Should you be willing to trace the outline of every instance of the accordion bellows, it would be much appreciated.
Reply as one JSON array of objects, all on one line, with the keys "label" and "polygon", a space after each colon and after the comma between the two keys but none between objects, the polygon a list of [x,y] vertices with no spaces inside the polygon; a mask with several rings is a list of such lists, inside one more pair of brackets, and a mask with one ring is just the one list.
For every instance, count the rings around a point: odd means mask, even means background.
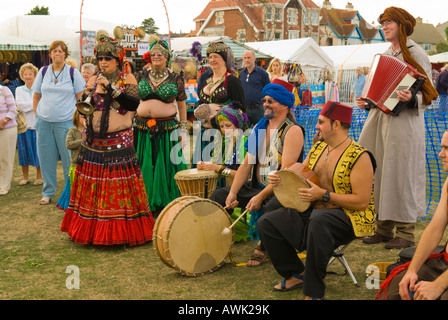
[{"label": "accordion bellows", "polygon": [[398,114],[399,110],[395,108],[400,104],[396,94],[397,90],[409,89],[414,95],[418,91],[425,80],[423,75],[415,68],[409,64],[395,57],[381,54],[377,54],[374,58],[369,71],[363,91],[360,98],[364,100],[369,104],[374,105],[386,113]]}]

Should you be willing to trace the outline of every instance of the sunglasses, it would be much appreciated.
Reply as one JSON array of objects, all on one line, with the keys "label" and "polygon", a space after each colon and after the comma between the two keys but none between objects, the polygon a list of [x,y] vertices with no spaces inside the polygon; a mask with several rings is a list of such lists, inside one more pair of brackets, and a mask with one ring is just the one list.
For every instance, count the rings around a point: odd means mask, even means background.
[{"label": "sunglasses", "polygon": [[107,61],[111,61],[116,58],[109,56],[101,57],[101,56],[96,59],[100,62],[104,60]]},{"label": "sunglasses", "polygon": [[264,98],[261,100],[263,104],[265,103],[272,104],[277,101],[273,100],[274,99],[266,99]]},{"label": "sunglasses", "polygon": [[158,57],[159,58],[163,56],[163,54],[161,53],[150,53],[150,56],[153,57]]}]

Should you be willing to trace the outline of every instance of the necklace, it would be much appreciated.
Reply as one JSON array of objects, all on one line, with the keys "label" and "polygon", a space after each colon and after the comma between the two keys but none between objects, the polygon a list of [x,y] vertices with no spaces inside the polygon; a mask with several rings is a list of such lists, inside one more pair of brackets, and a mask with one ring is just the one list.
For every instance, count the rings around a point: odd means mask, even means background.
[{"label": "necklace", "polygon": [[329,150],[329,146],[328,145],[327,154],[324,159],[326,162],[328,159],[328,157],[330,153],[331,152],[333,151],[343,144],[349,137],[348,135],[343,141],[334,148],[331,150]]},{"label": "necklace", "polygon": [[62,73],[64,69],[66,64],[65,63],[63,67],[57,76],[56,75],[53,68],[53,65],[51,69],[53,70],[52,71],[54,78],[55,78],[53,82],[56,84],[58,83],[58,78]]},{"label": "necklace", "polygon": [[153,68],[152,67],[149,71],[149,79],[155,82],[160,82],[164,80],[168,76],[168,72],[167,68],[164,68],[160,70]]},{"label": "necklace", "polygon": [[217,85],[223,82],[224,81],[224,77],[222,77],[215,82],[213,82],[213,78],[212,77],[207,80],[207,86],[209,89],[210,90]]}]

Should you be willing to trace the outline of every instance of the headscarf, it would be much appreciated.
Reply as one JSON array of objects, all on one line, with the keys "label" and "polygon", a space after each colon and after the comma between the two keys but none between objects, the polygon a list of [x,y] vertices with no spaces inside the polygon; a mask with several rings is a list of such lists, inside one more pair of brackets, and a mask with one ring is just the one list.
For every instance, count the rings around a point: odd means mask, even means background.
[{"label": "headscarf", "polygon": [[267,95],[271,97],[278,102],[290,108],[294,106],[295,100],[295,95],[287,89],[282,85],[275,83],[270,83],[263,87],[262,94],[263,97]]},{"label": "headscarf", "polygon": [[432,101],[438,97],[438,94],[427,75],[425,71],[412,56],[406,44],[408,35],[409,36],[413,33],[416,23],[416,19],[404,9],[396,7],[389,7],[380,16],[378,20],[381,25],[385,21],[394,21],[398,23],[399,27],[399,31],[398,38],[404,61],[416,68],[420,73],[424,75],[426,80],[423,85],[421,90],[423,97],[423,105],[430,105]]},{"label": "headscarf", "polygon": [[229,121],[233,124],[234,124],[236,128],[244,130],[247,129],[247,125],[248,119],[247,115],[244,113],[239,109],[233,106],[233,104],[232,103],[227,106],[220,109],[216,115],[217,123],[219,123],[224,120],[225,121]]}]

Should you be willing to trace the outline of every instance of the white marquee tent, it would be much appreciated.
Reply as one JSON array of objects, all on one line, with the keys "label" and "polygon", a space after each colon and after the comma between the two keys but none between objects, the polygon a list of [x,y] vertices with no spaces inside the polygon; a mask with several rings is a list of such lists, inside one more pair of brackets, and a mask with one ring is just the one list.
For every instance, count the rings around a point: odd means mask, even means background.
[{"label": "white marquee tent", "polygon": [[273,41],[251,42],[246,42],[245,45],[280,59],[283,62],[292,62],[299,63],[303,69],[312,68],[319,68],[333,70],[333,61],[329,55],[324,52],[312,38],[301,38],[299,39],[293,39]]},{"label": "white marquee tent", "polygon": [[[54,40],[61,40],[67,43],[69,51],[71,52],[71,58],[76,59],[79,65],[80,58],[80,21],[79,17],[71,16],[41,15],[21,15],[6,20],[0,21],[0,28],[2,35],[17,37],[25,41],[35,41],[49,46]],[[91,31],[106,30],[112,36],[116,24],[108,22],[86,18],[82,18],[82,29],[86,31]]]},{"label": "white marquee tent", "polygon": [[337,74],[341,69],[355,69],[359,66],[364,67],[370,67],[374,56],[379,53],[384,53],[390,45],[390,43],[379,43],[375,44],[364,44],[356,45],[334,46],[322,46],[321,48],[334,62],[334,69]]},{"label": "white marquee tent", "polygon": [[448,52],[445,52],[437,54],[430,56],[429,55],[429,59],[431,63],[448,63]]}]

